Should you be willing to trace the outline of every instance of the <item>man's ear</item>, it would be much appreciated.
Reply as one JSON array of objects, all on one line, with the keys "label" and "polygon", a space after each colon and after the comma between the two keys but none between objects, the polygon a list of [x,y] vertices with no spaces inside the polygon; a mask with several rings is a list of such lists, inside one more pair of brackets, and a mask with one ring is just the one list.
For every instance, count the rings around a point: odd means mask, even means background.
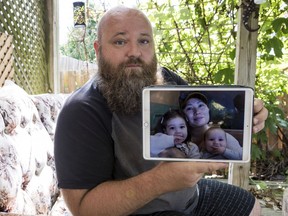
[{"label": "man's ear", "polygon": [[98,40],[94,41],[94,48],[96,55],[97,58],[99,53],[99,48],[100,46],[98,41],[96,41]]}]

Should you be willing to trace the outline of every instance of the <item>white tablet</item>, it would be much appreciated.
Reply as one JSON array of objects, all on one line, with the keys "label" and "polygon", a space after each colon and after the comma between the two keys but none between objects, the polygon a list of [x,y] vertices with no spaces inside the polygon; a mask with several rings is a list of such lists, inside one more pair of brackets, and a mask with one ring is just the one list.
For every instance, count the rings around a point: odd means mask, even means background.
[{"label": "white tablet", "polygon": [[254,92],[252,88],[244,86],[223,86],[152,86],[144,88],[142,93],[143,131],[143,155],[145,159],[150,160],[177,161],[202,161],[225,162],[250,162],[250,157],[251,145]]}]

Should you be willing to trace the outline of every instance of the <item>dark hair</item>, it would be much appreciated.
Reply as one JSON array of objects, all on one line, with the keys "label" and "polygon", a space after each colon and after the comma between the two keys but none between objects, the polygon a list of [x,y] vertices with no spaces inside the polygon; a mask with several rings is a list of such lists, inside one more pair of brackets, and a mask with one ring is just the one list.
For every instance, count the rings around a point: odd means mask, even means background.
[{"label": "dark hair", "polygon": [[190,133],[191,127],[190,127],[187,119],[184,113],[177,109],[170,109],[162,115],[162,116],[158,121],[155,128],[154,129],[155,134],[158,133],[165,133],[165,131],[167,124],[168,121],[173,118],[179,117],[183,119],[186,125],[187,129],[187,137],[185,140],[185,142],[189,140],[190,142],[191,137]]},{"label": "dark hair", "polygon": [[199,92],[181,92],[179,96],[179,106],[182,111],[184,109],[186,105],[188,100],[192,98],[195,98],[199,99],[207,105],[208,104],[208,100],[206,96],[203,94]]},{"label": "dark hair", "polygon": [[244,111],[245,98],[244,94],[239,94],[235,96],[233,100],[234,105],[237,109],[237,110],[241,112],[242,111]]}]

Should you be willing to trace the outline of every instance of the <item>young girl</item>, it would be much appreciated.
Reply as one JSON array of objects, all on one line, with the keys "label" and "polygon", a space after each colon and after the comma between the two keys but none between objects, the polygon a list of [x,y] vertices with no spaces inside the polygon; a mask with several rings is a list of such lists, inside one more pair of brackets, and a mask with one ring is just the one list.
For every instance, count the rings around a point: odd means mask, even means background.
[{"label": "young girl", "polygon": [[151,155],[160,157],[191,158],[200,158],[200,154],[197,145],[191,142],[188,127],[188,123],[184,115],[178,110],[169,110],[159,120],[155,129],[155,135],[151,135]]}]

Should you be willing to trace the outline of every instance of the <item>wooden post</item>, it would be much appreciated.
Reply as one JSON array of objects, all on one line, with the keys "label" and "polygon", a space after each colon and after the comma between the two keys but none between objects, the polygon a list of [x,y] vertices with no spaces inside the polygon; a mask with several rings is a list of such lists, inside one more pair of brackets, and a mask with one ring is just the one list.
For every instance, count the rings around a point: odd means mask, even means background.
[{"label": "wooden post", "polygon": [[[235,84],[244,85],[249,86],[254,88],[255,84],[256,64],[256,60],[257,38],[258,34],[257,31],[248,31],[245,27],[243,22],[249,21],[246,24],[252,29],[258,29],[258,17],[255,17],[255,12],[251,13],[249,20],[244,17],[248,9],[244,7],[249,3],[246,3],[254,0],[245,1],[240,0],[240,7],[238,13],[238,24],[237,37],[236,52],[235,75]],[[229,166],[228,183],[239,186],[243,188],[247,189],[249,185],[249,178],[250,162],[244,164],[230,163]]]},{"label": "wooden post", "polygon": [[54,93],[59,93],[60,91],[60,77],[58,64],[59,54],[59,21],[58,23],[59,17],[59,0],[48,0],[46,1],[47,13],[47,21],[48,25],[47,26],[46,32],[50,33],[48,35],[47,33],[48,53],[47,52],[48,59],[48,65],[49,85],[50,83],[49,90],[50,90]]}]

